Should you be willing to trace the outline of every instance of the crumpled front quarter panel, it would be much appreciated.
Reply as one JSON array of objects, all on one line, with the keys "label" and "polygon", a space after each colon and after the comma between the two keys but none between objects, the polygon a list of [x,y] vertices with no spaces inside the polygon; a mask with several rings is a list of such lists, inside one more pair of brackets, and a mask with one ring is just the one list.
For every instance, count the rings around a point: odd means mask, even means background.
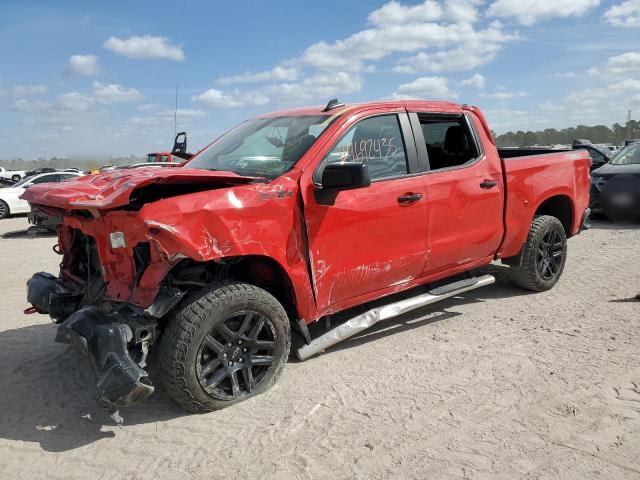
[{"label": "crumpled front quarter panel", "polygon": [[303,233],[297,179],[284,176],[271,183],[263,184],[259,183],[174,197],[151,203],[142,208],[139,214],[144,225],[149,228],[148,238],[166,253],[167,257],[184,256],[200,262],[212,261],[227,257],[258,255],[269,257],[278,262],[291,278],[301,318],[311,318],[313,314],[313,299],[306,266]]}]

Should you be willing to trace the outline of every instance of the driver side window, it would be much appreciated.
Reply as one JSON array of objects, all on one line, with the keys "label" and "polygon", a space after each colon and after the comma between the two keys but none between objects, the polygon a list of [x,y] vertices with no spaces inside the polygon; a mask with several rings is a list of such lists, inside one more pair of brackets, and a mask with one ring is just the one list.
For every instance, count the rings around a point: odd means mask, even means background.
[{"label": "driver side window", "polygon": [[368,165],[369,174],[372,180],[409,174],[405,148],[397,115],[393,114],[367,118],[355,124],[342,138],[325,157],[324,164],[340,162],[353,162],[364,163]]}]

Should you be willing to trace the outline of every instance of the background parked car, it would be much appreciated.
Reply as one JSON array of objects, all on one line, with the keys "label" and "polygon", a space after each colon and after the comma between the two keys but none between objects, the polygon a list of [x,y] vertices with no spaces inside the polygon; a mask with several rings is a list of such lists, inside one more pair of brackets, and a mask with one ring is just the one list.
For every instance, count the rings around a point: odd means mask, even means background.
[{"label": "background parked car", "polygon": [[50,182],[59,182],[74,177],[82,176],[83,174],[76,172],[51,172],[44,173],[30,177],[26,177],[19,181],[14,185],[0,190],[0,220],[12,214],[25,213],[31,211],[28,202],[19,198],[29,186],[36,184]]},{"label": "background parked car", "polygon": [[640,217],[640,142],[635,142],[619,150],[611,161],[591,172],[592,182],[590,207],[594,213],[606,214],[609,218],[615,221],[632,221]]},{"label": "background parked car", "polygon": [[2,167],[0,167],[0,178],[7,179],[8,179],[14,182],[17,182],[22,178],[26,176],[26,172],[22,171],[8,170]]},{"label": "background parked car", "polygon": [[582,139],[577,139],[572,142],[572,147],[574,150],[579,149],[587,150],[593,162],[592,169],[598,168],[606,163],[613,158],[614,154],[610,149],[598,145],[594,145],[590,140]]}]

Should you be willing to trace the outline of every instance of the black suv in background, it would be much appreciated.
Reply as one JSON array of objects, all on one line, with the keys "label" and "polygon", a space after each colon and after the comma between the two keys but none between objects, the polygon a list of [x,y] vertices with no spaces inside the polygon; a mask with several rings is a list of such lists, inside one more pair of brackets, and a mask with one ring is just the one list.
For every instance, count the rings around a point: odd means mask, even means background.
[{"label": "black suv in background", "polygon": [[593,163],[592,166],[592,170],[600,167],[607,163],[614,157],[615,153],[607,148],[592,144],[591,140],[577,139],[572,142],[572,147],[574,150],[583,149],[588,151]]},{"label": "black suv in background", "polygon": [[590,207],[593,213],[604,213],[613,220],[619,219],[634,220],[640,217],[640,141],[630,144],[618,151],[609,162],[591,172],[592,179]]}]

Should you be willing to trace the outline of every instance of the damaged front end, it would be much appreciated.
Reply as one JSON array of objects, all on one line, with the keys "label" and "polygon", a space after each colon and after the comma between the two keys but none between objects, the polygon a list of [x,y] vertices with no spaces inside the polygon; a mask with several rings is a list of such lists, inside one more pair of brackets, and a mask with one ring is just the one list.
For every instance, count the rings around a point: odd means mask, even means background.
[{"label": "damaged front end", "polygon": [[68,344],[81,354],[87,358],[96,379],[96,402],[101,406],[114,410],[134,404],[146,398],[154,392],[154,388],[145,370],[147,355],[150,347],[158,338],[157,319],[152,313],[165,313],[182,297],[181,293],[174,292],[172,297],[162,296],[149,309],[151,313],[141,312],[126,306],[121,310],[106,311],[105,307],[89,306],[81,307],[82,294],[72,290],[57,278],[47,273],[41,272],[36,274],[27,282],[28,300],[36,311],[49,314],[58,325],[56,342]]},{"label": "damaged front end", "polygon": [[[28,311],[48,314],[59,327],[55,341],[71,345],[87,358],[96,379],[96,400],[99,405],[114,410],[139,402],[153,393],[154,388],[145,370],[147,353],[159,336],[159,323],[163,316],[177,304],[186,292],[164,282],[167,273],[180,259],[167,257],[140,232],[144,232],[133,212],[116,212],[99,218],[60,215],[61,221],[57,226],[58,243],[53,250],[63,256],[59,277],[43,272],[36,273],[27,281],[27,300],[32,306]],[[113,222],[127,225],[122,241],[111,241],[112,236],[105,232],[121,231]]]}]

